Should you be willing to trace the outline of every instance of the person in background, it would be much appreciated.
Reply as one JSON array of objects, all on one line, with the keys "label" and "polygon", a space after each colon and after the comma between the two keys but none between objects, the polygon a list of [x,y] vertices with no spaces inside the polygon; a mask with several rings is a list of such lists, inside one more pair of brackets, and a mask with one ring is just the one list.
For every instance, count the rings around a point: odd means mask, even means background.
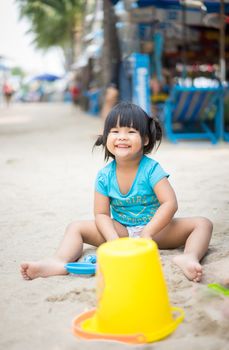
[{"label": "person in background", "polygon": [[74,105],[78,105],[79,104],[80,92],[80,88],[78,80],[77,79],[71,84],[69,89],[71,94],[72,100]]},{"label": "person in background", "polygon": [[119,97],[119,74],[120,64],[119,60],[118,62],[114,61],[112,67],[112,73],[111,80],[106,89],[105,94],[103,105],[101,111],[101,118],[105,121],[108,114],[113,107],[118,101]]},{"label": "person in background", "polygon": [[10,83],[6,81],[5,82],[3,85],[3,95],[7,106],[9,106],[11,102],[12,97],[14,92],[14,90]]}]

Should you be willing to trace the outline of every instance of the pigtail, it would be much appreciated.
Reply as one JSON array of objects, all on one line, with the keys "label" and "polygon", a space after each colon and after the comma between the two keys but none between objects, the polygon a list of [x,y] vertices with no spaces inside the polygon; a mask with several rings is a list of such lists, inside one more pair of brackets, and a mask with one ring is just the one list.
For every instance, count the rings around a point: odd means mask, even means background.
[{"label": "pigtail", "polygon": [[162,129],[161,125],[159,121],[156,117],[149,117],[148,115],[148,137],[149,141],[147,145],[145,146],[144,147],[144,154],[150,153],[156,145],[158,142],[157,149],[159,148],[162,138]]},{"label": "pigtail", "polygon": [[109,156],[110,157],[114,158],[114,156],[110,153],[106,147],[106,140],[104,136],[105,135],[99,135],[93,146],[92,151],[94,151],[94,148],[97,146],[102,146],[105,150],[104,156],[104,160],[107,161],[109,160]]},{"label": "pigtail", "polygon": [[104,147],[104,144],[103,135],[99,135],[95,143],[94,142],[93,150],[95,146],[99,146],[103,145]]},{"label": "pigtail", "polygon": [[159,141],[159,145],[161,143],[162,135],[162,127],[159,121],[156,117],[152,117],[154,118],[150,118],[150,131],[153,137],[153,140],[158,141]]}]

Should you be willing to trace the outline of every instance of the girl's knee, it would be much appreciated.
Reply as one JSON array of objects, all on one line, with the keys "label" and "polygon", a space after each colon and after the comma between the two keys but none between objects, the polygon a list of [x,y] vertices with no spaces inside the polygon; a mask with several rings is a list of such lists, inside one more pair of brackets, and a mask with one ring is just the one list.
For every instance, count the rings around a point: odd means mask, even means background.
[{"label": "girl's knee", "polygon": [[72,222],[67,226],[66,231],[67,232],[71,231],[75,231],[75,232],[79,231],[80,227],[80,223],[79,221],[76,221]]},{"label": "girl's knee", "polygon": [[212,233],[213,229],[213,225],[212,221],[207,218],[203,217],[199,217],[197,223],[198,227],[199,227],[203,230],[207,232]]}]

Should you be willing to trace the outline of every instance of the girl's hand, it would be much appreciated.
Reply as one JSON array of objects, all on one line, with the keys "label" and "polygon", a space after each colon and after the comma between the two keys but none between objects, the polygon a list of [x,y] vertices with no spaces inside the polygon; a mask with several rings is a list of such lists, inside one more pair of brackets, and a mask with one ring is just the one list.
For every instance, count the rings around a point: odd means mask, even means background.
[{"label": "girl's hand", "polygon": [[141,234],[141,238],[150,239],[152,239],[152,235],[149,231],[144,229]]},{"label": "girl's hand", "polygon": [[95,219],[96,225],[98,229],[103,236],[106,241],[114,240],[119,238],[118,234],[115,229],[113,222],[113,221],[110,216],[110,202],[109,197],[102,195],[101,193],[95,192],[94,201],[94,209]]}]

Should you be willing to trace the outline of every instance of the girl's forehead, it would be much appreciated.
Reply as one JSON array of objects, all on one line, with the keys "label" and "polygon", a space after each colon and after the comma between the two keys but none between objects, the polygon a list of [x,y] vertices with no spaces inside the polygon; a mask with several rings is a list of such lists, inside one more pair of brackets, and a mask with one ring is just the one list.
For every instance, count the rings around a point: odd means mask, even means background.
[{"label": "girl's forehead", "polygon": [[128,118],[128,119],[123,116],[118,115],[116,119],[115,126],[118,127],[133,127],[133,122],[132,118]]}]

